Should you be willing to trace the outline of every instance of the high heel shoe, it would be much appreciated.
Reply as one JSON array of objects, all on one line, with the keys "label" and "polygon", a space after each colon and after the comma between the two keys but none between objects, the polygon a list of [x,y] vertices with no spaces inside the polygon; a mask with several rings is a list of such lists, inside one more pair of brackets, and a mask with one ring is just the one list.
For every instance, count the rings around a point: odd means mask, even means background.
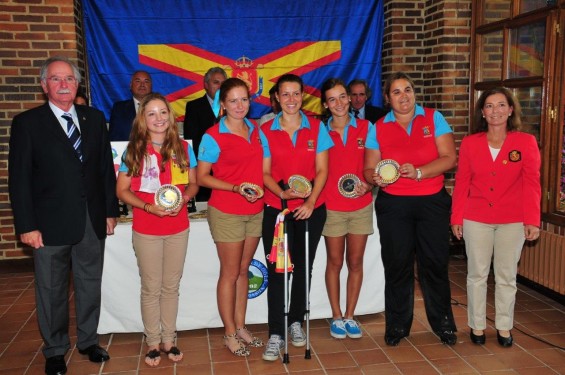
[{"label": "high heel shoe", "polygon": [[482,335],[475,335],[473,331],[473,329],[471,329],[470,334],[471,343],[479,345],[484,345],[486,341],[486,336],[484,332],[484,330]]},{"label": "high heel shoe", "polygon": [[[236,334],[239,339],[246,345],[252,347],[263,347],[264,345],[263,341],[257,337],[253,336],[245,326],[241,328],[236,329]],[[246,335],[251,338],[251,341],[245,340],[247,339],[243,336]]]},{"label": "high heel shoe", "polygon": [[509,337],[505,337],[501,336],[499,330],[497,330],[497,339],[499,344],[503,347],[511,347],[513,344],[513,338],[511,332]]},{"label": "high heel shoe", "polygon": [[[237,336],[237,332],[232,334],[223,336],[224,342],[225,347],[233,354],[240,357],[245,357],[250,355],[250,351],[242,344],[240,340]],[[234,340],[237,342],[238,346],[239,347],[235,348],[230,347],[229,342],[230,340]]]}]

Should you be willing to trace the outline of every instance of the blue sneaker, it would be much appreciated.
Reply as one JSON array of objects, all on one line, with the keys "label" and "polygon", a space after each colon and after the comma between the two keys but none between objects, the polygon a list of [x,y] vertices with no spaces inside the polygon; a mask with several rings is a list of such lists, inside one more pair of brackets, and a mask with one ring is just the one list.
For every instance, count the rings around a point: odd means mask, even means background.
[{"label": "blue sneaker", "polygon": [[337,339],[342,339],[346,338],[347,334],[343,319],[335,319],[331,321],[330,332],[331,336]]},{"label": "blue sneaker", "polygon": [[361,338],[362,336],[362,332],[359,326],[358,322],[352,319],[344,319],[343,322],[344,322],[344,326],[347,336],[351,338]]}]

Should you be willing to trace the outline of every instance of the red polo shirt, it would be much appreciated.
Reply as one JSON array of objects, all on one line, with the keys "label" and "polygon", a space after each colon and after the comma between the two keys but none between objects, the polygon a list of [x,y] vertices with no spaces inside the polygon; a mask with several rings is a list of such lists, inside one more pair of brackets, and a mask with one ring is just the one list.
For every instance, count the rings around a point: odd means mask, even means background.
[{"label": "red polo shirt", "polygon": [[[335,146],[329,149],[329,171],[327,180],[323,192],[325,199],[327,209],[337,211],[351,212],[365,207],[372,203],[372,194],[368,193],[360,197],[352,198],[344,197],[339,191],[338,186],[338,182],[341,177],[346,174],[356,174],[362,181],[364,180],[363,173],[365,149],[365,144],[369,125],[369,121],[362,119],[355,119],[352,117],[350,122],[346,127],[346,142],[345,145],[339,133],[329,128],[329,134]],[[328,122],[331,127],[331,117]]]}]

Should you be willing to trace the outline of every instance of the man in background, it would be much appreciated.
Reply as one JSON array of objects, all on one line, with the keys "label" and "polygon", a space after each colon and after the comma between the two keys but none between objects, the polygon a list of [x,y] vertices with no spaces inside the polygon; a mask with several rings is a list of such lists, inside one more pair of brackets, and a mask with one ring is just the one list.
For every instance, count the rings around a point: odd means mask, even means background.
[{"label": "man in background", "polygon": [[[183,130],[184,139],[192,140],[192,148],[198,156],[200,142],[207,129],[211,127],[216,121],[216,114],[212,111],[212,106],[216,92],[227,78],[226,72],[221,67],[213,67],[208,70],[204,77],[204,84],[205,94],[200,98],[187,102],[186,106]],[[201,186],[195,198],[198,201],[209,201],[211,190]]]},{"label": "man in background", "polygon": [[146,96],[152,92],[152,82],[151,77],[147,71],[136,71],[132,76],[130,83],[130,90],[133,96],[131,99],[115,102],[111,111],[109,126],[109,131],[110,141],[128,141],[133,121],[137,113],[140,101]]},{"label": "man in background", "polygon": [[386,115],[387,111],[379,107],[368,105],[367,102],[371,97],[371,91],[366,81],[361,79],[354,79],[348,84],[351,100],[351,111],[356,118],[366,119],[374,124],[377,120]]},{"label": "man in background", "polygon": [[271,106],[271,111],[266,114],[263,115],[258,121],[258,125],[260,126],[272,119],[281,111],[280,105],[276,98],[277,84],[273,85],[269,91],[270,102]]},{"label": "man in background", "polygon": [[22,243],[33,248],[36,304],[39,327],[44,342],[43,353],[46,358],[45,372],[49,375],[66,374],[65,353],[70,349],[69,328],[69,274],[72,266],[77,332],[77,350],[94,362],[103,362],[109,359],[108,353],[100,347],[97,331],[100,313],[103,254],[106,236],[114,233],[118,208],[115,187],[116,182],[111,150],[103,113],[91,107],[73,104],[81,79],[78,67],[64,56],[48,58],[41,68],[40,75],[41,86],[48,100],[45,104],[26,111],[14,117],[11,129],[9,160],[9,191],[16,231]]}]

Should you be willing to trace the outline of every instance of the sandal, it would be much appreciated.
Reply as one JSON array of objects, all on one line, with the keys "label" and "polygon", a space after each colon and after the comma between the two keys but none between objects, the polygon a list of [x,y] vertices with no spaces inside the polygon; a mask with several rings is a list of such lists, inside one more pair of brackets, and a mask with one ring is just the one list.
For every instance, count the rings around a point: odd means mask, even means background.
[{"label": "sandal", "polygon": [[[156,367],[160,362],[160,351],[156,349],[153,349],[146,353],[145,358],[146,358],[145,362],[148,366],[152,367]],[[147,359],[152,360],[159,359],[156,364],[151,364],[147,362]]]},{"label": "sandal", "polygon": [[[181,361],[183,357],[182,358],[183,353],[175,346],[172,346],[168,351],[162,348],[161,347],[160,351],[166,354],[169,360],[174,361],[172,362],[177,362]],[[181,358],[177,359],[173,358],[175,357],[179,357],[177,356],[181,356]],[[172,359],[171,354],[173,357]]]},{"label": "sandal", "polygon": [[[257,337],[253,336],[245,326],[242,328],[236,329],[236,333],[239,339],[248,346],[253,347],[263,347],[264,345],[263,341]],[[251,337],[251,341],[248,341],[242,336],[246,334],[249,337]]]},{"label": "sandal", "polygon": [[[233,354],[240,357],[245,357],[250,355],[250,351],[242,344],[239,338],[236,333],[232,334],[223,336],[224,340],[224,344],[229,351]],[[230,339],[234,339],[237,343],[238,344],[238,348],[234,349],[231,348],[228,343]]]}]

